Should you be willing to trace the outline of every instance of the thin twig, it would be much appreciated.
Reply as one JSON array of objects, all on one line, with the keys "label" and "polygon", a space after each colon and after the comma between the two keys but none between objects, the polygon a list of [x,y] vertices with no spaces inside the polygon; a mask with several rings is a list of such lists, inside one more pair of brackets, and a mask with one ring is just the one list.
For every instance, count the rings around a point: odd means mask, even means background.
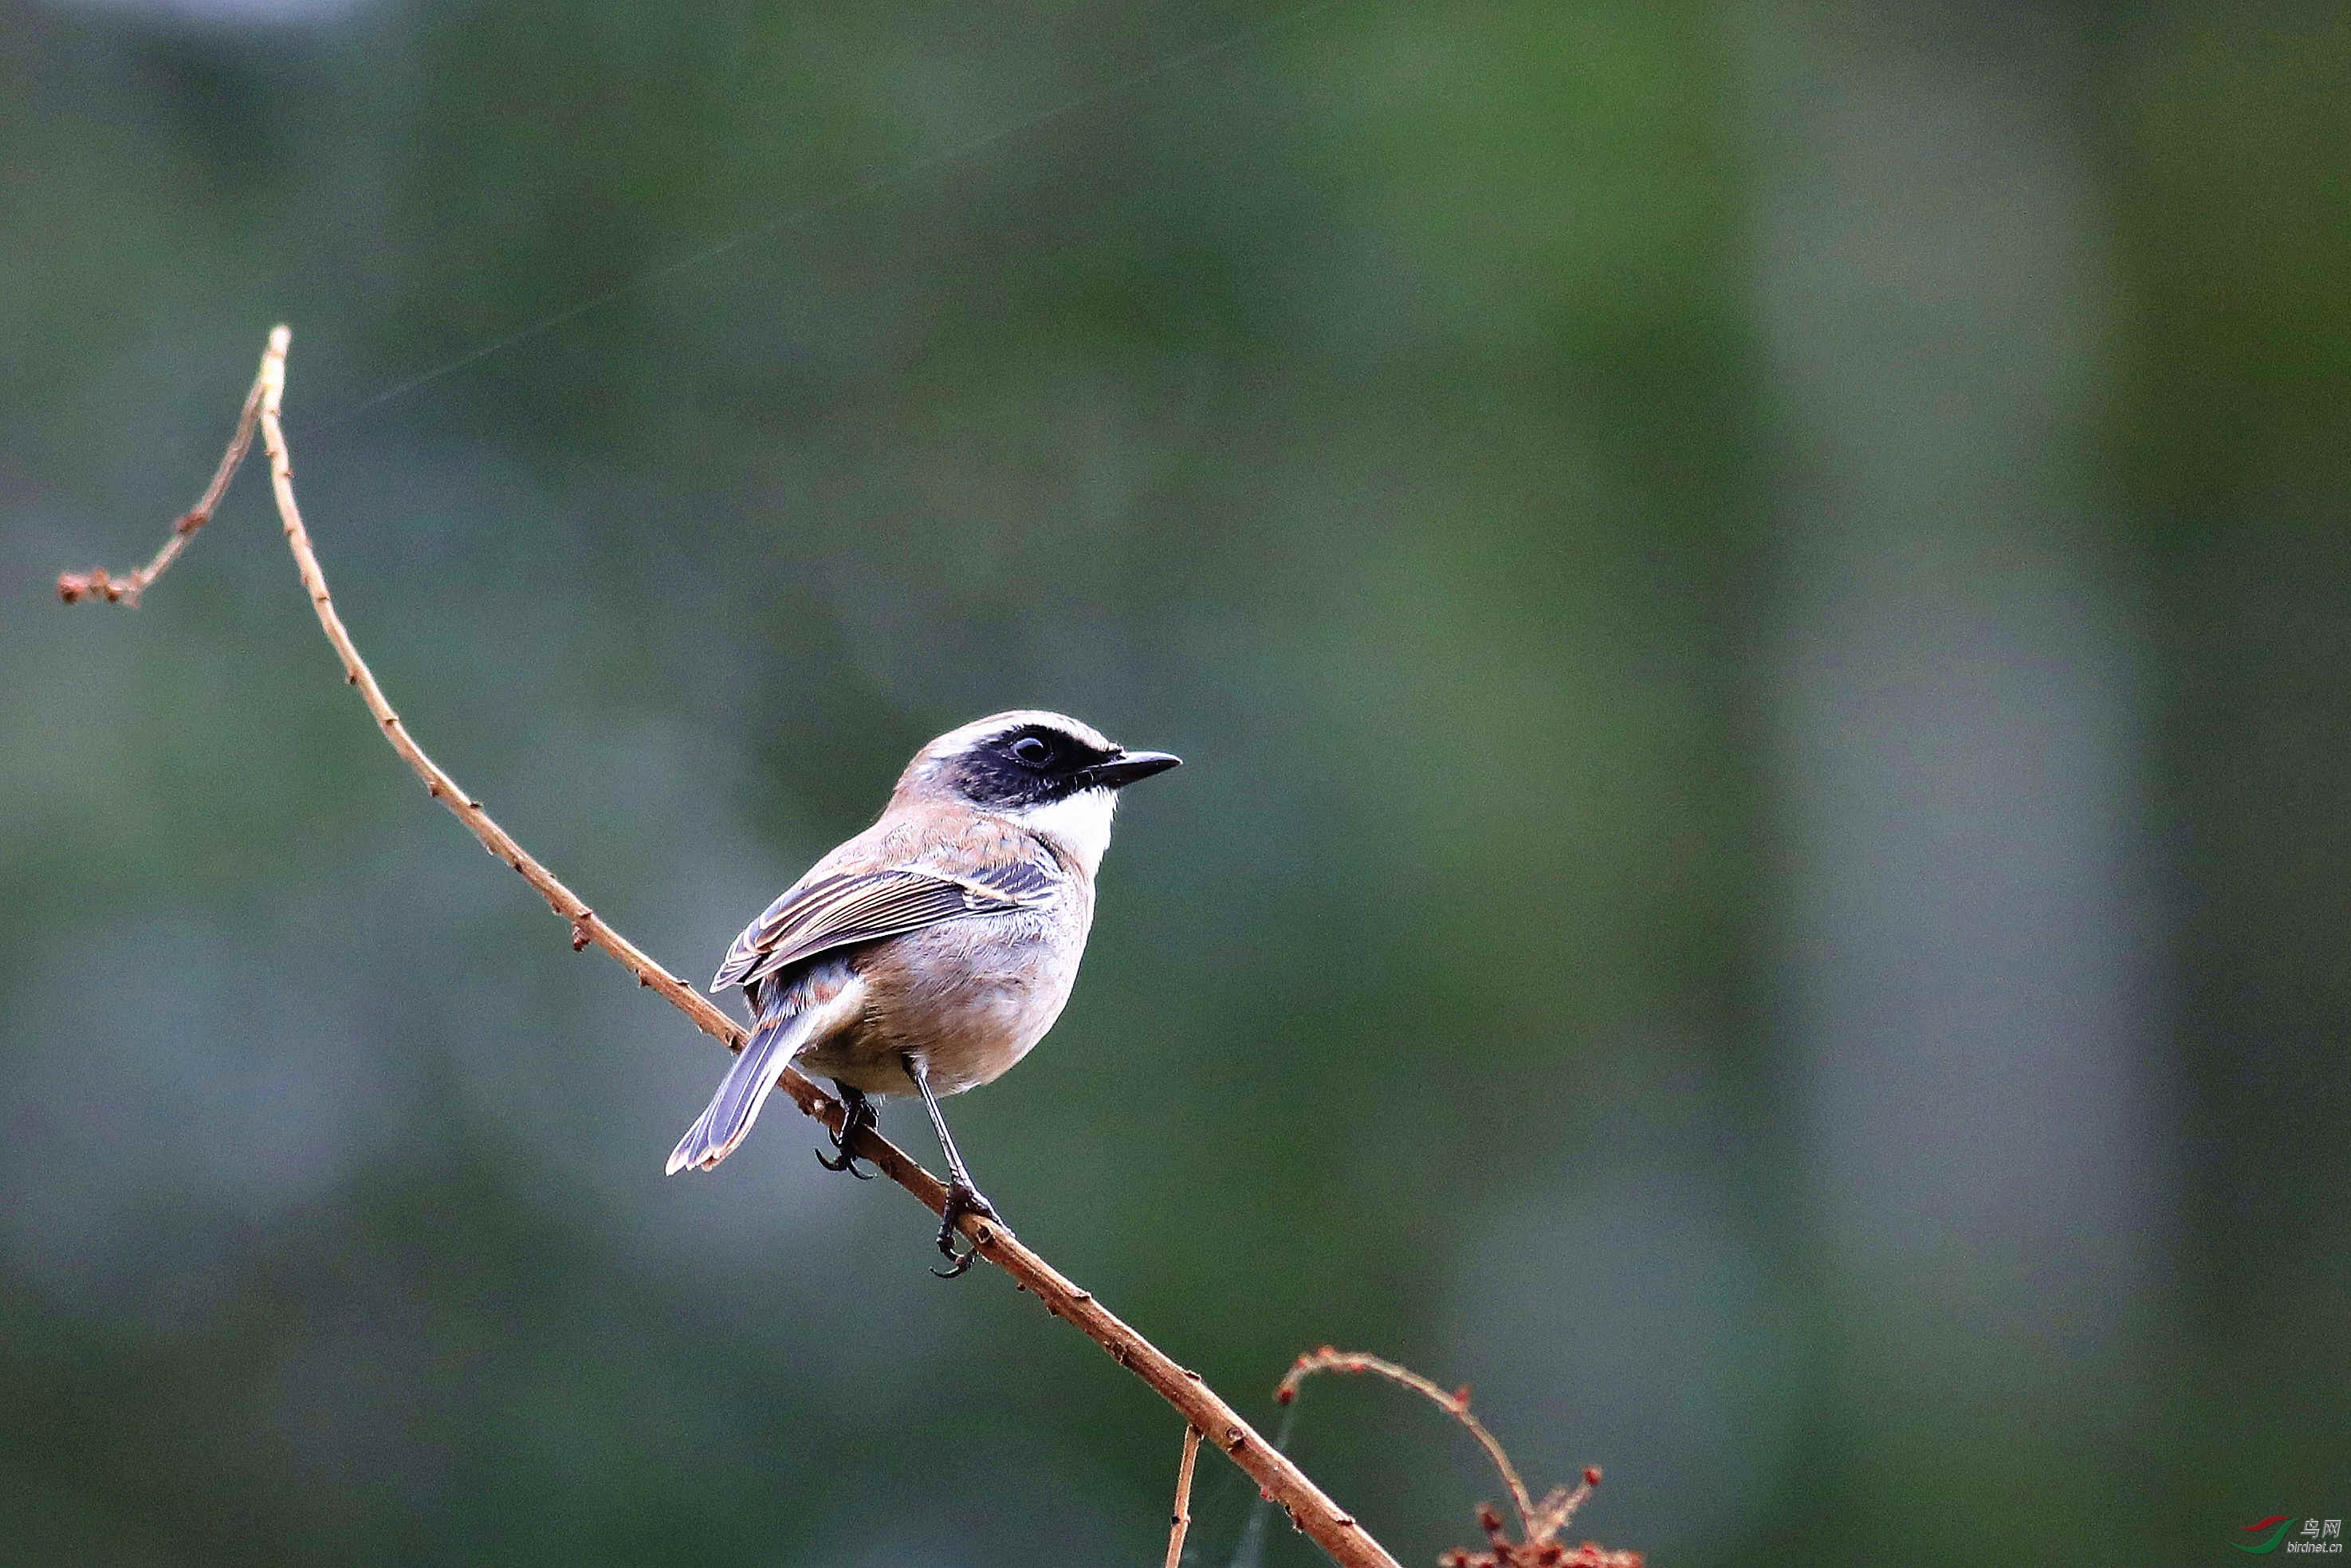
[{"label": "thin twig", "polygon": [[1448,1394],[1428,1378],[1404,1366],[1369,1354],[1343,1352],[1327,1345],[1299,1356],[1275,1390],[1278,1404],[1290,1407],[1306,1377],[1323,1372],[1374,1375],[1423,1395],[1460,1423],[1480,1444],[1508,1487],[1520,1516],[1520,1541],[1509,1540],[1501,1516],[1488,1504],[1479,1503],[1475,1517],[1489,1539],[1489,1551],[1475,1553],[1457,1548],[1439,1558],[1440,1568],[1644,1568],[1644,1553],[1631,1551],[1612,1551],[1591,1540],[1572,1550],[1559,1545],[1555,1538],[1600,1484],[1603,1472],[1596,1467],[1586,1467],[1577,1486],[1555,1488],[1539,1501],[1532,1499],[1500,1443],[1470,1411],[1468,1387]]},{"label": "thin twig", "polygon": [[1404,1366],[1364,1353],[1346,1353],[1327,1345],[1299,1356],[1276,1389],[1276,1398],[1279,1404],[1290,1405],[1305,1377],[1325,1371],[1379,1375],[1423,1395],[1459,1422],[1483,1448],[1508,1487],[1524,1531],[1530,1531],[1538,1508],[1501,1445],[1470,1411],[1468,1386],[1449,1395],[1428,1378]]},{"label": "thin twig", "polygon": [[118,579],[100,567],[86,573],[60,573],[57,589],[63,602],[71,604],[90,597],[136,607],[144,590],[168,569],[196,532],[210,520],[249,450],[263,397],[263,380],[257,377],[245,402],[235,429],[212,480],[195,506],[176,519],[172,534],[147,565]]},{"label": "thin twig", "polygon": [[1191,1521],[1189,1505],[1196,1463],[1202,1434],[1196,1427],[1186,1426],[1176,1488],[1170,1537],[1164,1568],[1179,1568],[1185,1541]]},{"label": "thin twig", "polygon": [[[289,329],[281,325],[272,331],[245,419],[199,510],[208,517],[249,441],[256,406],[284,532],[321,627],[381,733],[426,788],[490,852],[517,871],[571,928],[574,949],[598,946],[689,1018],[698,1029],[739,1052],[747,1037],[737,1023],[618,934],[498,825],[412,737],[360,655],[334,605],[295,501],[290,460],[280,419]],[[967,1215],[961,1231],[979,1254],[1040,1299],[1050,1312],[1072,1323],[1170,1404],[1286,1510],[1295,1525],[1343,1568],[1399,1568],[1395,1562],[1361,1526],[1192,1372],[1182,1367],[1017,1239],[1001,1223]],[[911,1157],[873,1130],[861,1129],[848,1150],[871,1163],[936,1214],[945,1207],[946,1186]],[[843,1108],[804,1076],[788,1068],[778,1084],[802,1110],[838,1133]],[[183,519],[155,563],[106,597],[130,601],[173,558],[195,528]],[[93,580],[82,591],[105,592]]]}]

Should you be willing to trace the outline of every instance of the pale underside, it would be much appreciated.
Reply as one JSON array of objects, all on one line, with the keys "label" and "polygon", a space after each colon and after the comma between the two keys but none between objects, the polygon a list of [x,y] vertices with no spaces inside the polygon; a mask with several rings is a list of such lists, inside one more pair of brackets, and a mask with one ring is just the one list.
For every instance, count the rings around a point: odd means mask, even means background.
[{"label": "pale underside", "polygon": [[1022,1059],[1056,1021],[1070,996],[1093,915],[1092,873],[1107,844],[1114,795],[1097,789],[1016,813],[977,812],[906,797],[903,788],[889,814],[827,856],[741,933],[712,986],[743,985],[758,1015],[751,1038],[706,1109],[672,1154],[668,1168],[713,1167],[742,1142],[785,1067],[791,1065],[870,1096],[917,1093],[909,1063],[919,1064],[934,1094],[949,1095],[992,1081]]}]

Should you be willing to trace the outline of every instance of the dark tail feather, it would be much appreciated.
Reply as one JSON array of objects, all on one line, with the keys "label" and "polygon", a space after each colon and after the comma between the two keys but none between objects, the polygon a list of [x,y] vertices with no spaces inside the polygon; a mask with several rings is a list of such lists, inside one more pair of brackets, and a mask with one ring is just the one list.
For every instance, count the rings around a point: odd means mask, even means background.
[{"label": "dark tail feather", "polygon": [[789,1012],[778,1010],[763,1014],[744,1050],[737,1055],[709,1105],[676,1145],[666,1164],[666,1175],[689,1167],[713,1168],[744,1139],[786,1067],[806,1040],[819,1009],[804,1008]]}]

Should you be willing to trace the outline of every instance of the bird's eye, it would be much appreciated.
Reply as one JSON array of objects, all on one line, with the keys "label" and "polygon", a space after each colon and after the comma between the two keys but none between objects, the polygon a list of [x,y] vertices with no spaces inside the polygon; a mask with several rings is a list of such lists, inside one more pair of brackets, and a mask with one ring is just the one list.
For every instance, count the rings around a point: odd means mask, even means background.
[{"label": "bird's eye", "polygon": [[1017,740],[1010,748],[1012,754],[1018,760],[1031,767],[1042,767],[1051,757],[1051,748],[1046,741],[1030,735]]}]

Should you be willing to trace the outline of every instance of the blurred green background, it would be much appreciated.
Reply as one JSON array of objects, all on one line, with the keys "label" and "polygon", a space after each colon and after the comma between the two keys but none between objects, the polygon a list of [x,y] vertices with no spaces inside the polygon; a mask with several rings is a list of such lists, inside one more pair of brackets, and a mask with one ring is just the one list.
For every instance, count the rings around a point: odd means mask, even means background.
[{"label": "blurred green background", "polygon": [[[1252,1412],[1297,1351],[1334,1341],[1467,1383],[1537,1486],[1607,1467],[1581,1529],[1665,1564],[2223,1561],[2253,1519],[2351,1514],[2351,21],[2340,5],[559,5],[538,0],[0,0],[0,1559],[14,1563],[1155,1563],[1180,1434],[1175,1416],[994,1273],[935,1283],[925,1218],[896,1190],[826,1176],[783,1110],[715,1176],[660,1176],[723,1059],[561,926],[427,800],[371,733],[311,621],[255,474],[141,610],[57,606],[57,570],[142,561],[209,473],[271,322],[294,326],[287,418],[309,521],[348,621],[423,744],[625,934],[698,979],[748,915],[872,812],[924,738],[1004,706],[1055,706],[1191,764],[1130,800],[1077,997],[1028,1066],[949,1108],[982,1182],[1029,1240]],[[1460,1435],[1393,1390],[1310,1385],[1293,1451],[1408,1564],[1473,1538],[1468,1504],[1498,1490]],[[1205,1464],[1192,1562],[1230,1562],[1249,1489]],[[614,289],[595,307],[404,392],[403,382]],[[1315,1560],[1284,1528],[1265,1562]],[[929,1158],[918,1113],[885,1125]]]}]

